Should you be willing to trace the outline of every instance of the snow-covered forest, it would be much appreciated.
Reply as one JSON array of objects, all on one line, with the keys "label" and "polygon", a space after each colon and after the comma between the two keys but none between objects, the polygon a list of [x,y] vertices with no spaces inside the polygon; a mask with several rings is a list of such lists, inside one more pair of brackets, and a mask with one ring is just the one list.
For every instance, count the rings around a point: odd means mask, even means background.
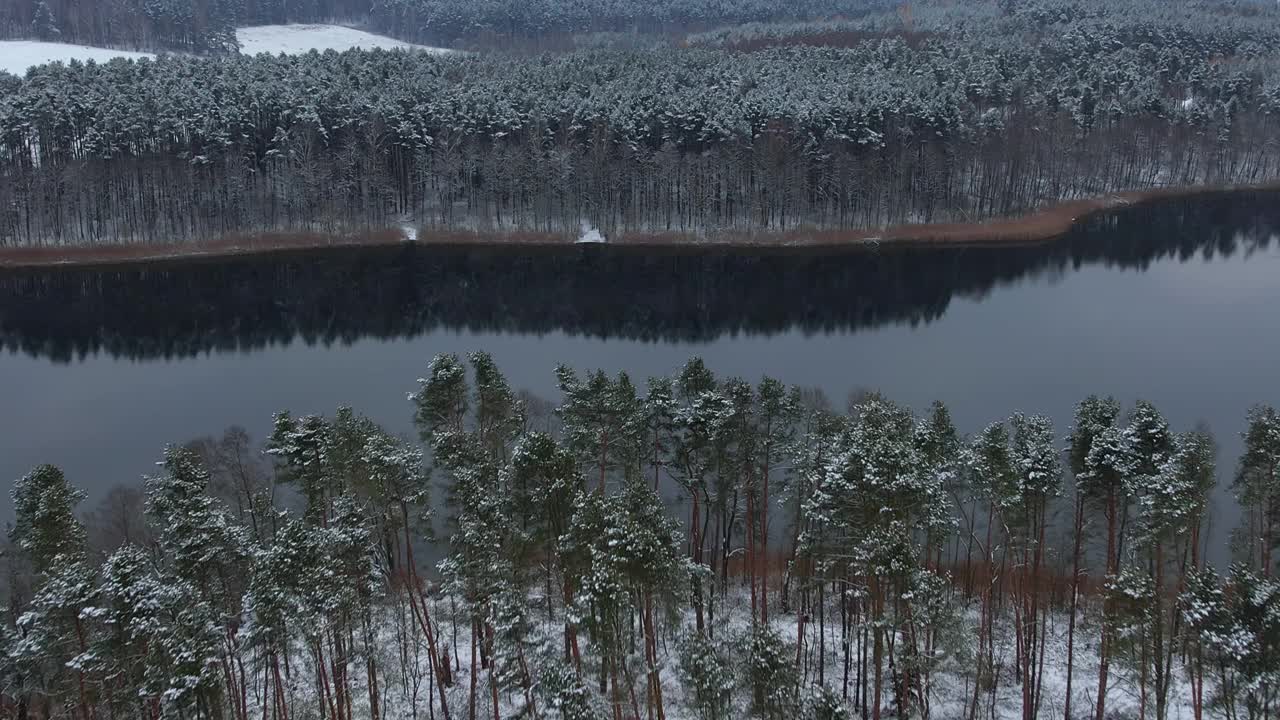
[{"label": "snow-covered forest", "polygon": [[[167,450],[143,492],[120,487],[93,514],[79,514],[80,490],[54,466],[37,467],[14,484],[0,666],[0,713],[11,718],[549,718],[1041,718],[1272,718],[1280,711],[1280,584],[1274,579],[1280,535],[1280,414],[1268,406],[1249,409],[1242,457],[1219,459],[1207,428],[1171,428],[1154,405],[1090,397],[1079,402],[1071,428],[1019,411],[963,438],[940,403],[919,416],[878,394],[853,397],[841,412],[819,393],[769,379],[719,378],[695,358],[676,374],[636,383],[624,374],[557,369],[561,397],[554,403],[513,389],[486,353],[436,356],[407,397],[419,438],[397,438],[346,407],[328,417],[279,415],[260,449],[242,430]],[[1207,567],[1205,517],[1219,462],[1232,465],[1232,490],[1245,510],[1228,569]]]},{"label": "snow-covered forest", "polygon": [[[585,222],[609,237],[671,233],[688,236],[971,220],[1025,211],[1055,200],[1162,186],[1258,183],[1278,178],[1280,11],[1272,3],[1045,0],[1038,2],[920,2],[887,11],[872,7],[844,19],[752,25],[692,35],[593,34],[600,47],[537,55],[484,52],[439,56],[375,50],[287,57],[167,56],[154,60],[35,68],[22,78],[0,74],[0,245],[177,241],[268,229],[325,232],[399,226],[576,235]],[[613,3],[518,4],[527,11],[613,8]],[[514,4],[440,1],[431,5],[495,13]],[[647,3],[656,13],[684,4]]]},{"label": "snow-covered forest", "polygon": [[656,0],[640,3],[629,0],[491,0],[482,3],[465,0],[175,0],[9,0],[0,11],[0,36],[57,39],[78,43],[218,53],[233,48],[235,26],[338,21],[369,24],[373,29],[399,38],[436,44],[481,38],[531,38],[559,34],[593,32],[664,33],[740,22],[848,17],[895,7],[889,0]]},{"label": "snow-covered forest", "polygon": [[242,25],[267,25],[288,22],[320,22],[339,19],[354,21],[369,14],[370,0],[312,0],[301,2],[273,0],[9,0],[0,9],[0,37],[14,37],[156,51],[165,50],[200,53],[217,53],[231,51],[236,47],[235,29]]}]

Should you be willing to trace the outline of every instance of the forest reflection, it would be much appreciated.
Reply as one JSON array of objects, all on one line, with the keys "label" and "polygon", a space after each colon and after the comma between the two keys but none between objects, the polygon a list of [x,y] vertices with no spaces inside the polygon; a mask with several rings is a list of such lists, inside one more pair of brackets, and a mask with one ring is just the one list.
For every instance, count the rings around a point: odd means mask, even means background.
[{"label": "forest reflection", "polygon": [[669,250],[616,246],[569,246],[554,248],[405,245],[396,247],[331,249],[265,256],[107,268],[66,268],[0,271],[0,344],[10,351],[67,363],[97,353],[137,360],[185,358],[208,352],[242,352],[300,340],[310,345],[414,337],[439,329],[534,334],[562,331],[573,335],[653,341],[708,341],[727,334],[771,334],[797,329],[810,333],[847,332],[893,324],[923,324],[943,316],[953,298],[978,298],[999,286],[1095,264],[1143,269],[1155,261],[1226,257],[1270,246],[1280,228],[1280,193],[1248,192],[1187,199],[1173,199],[1098,215],[1055,242],[1024,246],[917,247],[863,246],[846,249],[734,249],[705,245]]}]

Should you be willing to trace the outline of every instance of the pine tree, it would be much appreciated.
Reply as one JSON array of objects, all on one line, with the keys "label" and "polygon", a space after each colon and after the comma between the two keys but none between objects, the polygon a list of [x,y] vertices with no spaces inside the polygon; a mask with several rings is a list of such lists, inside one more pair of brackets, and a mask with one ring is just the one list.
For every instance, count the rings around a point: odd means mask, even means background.
[{"label": "pine tree", "polygon": [[[278,529],[271,545],[254,551],[247,591],[244,596],[245,615],[249,619],[243,635],[244,645],[254,650],[261,663],[256,669],[264,679],[260,699],[265,714],[269,705],[273,714],[282,718],[288,716],[287,689],[280,659],[287,655],[293,630],[305,629],[310,633],[309,644],[313,643],[316,619],[308,610],[299,591],[305,573],[316,571],[315,551],[310,536],[313,526],[282,514],[277,522]],[[321,676],[325,663],[316,658],[317,676]],[[316,693],[318,702],[322,693]]]},{"label": "pine tree", "polygon": [[84,499],[84,493],[69,484],[61,470],[51,465],[41,465],[16,482],[11,493],[14,505],[15,523],[10,532],[10,538],[16,546],[30,556],[33,569],[39,575],[56,570],[58,557],[63,557],[73,561],[83,555],[86,536],[83,526],[75,516],[75,507]]},{"label": "pine tree", "polygon": [[562,365],[556,369],[556,376],[565,400],[557,412],[562,421],[565,445],[578,456],[582,469],[593,468],[588,474],[597,478],[597,490],[605,493],[608,476],[621,473],[624,480],[638,474],[641,460],[645,456],[646,438],[643,407],[627,375],[622,373],[612,380],[602,371],[591,372],[584,383],[571,368]]},{"label": "pine tree", "polygon": [[[1131,438],[1124,430],[1111,425],[1094,437],[1086,458],[1084,472],[1077,476],[1077,483],[1085,497],[1103,506],[1107,524],[1107,535],[1104,583],[1108,583],[1120,573],[1120,547],[1124,539],[1120,529],[1128,501],[1127,491],[1132,487],[1131,480],[1138,462],[1130,445]],[[1110,604],[1104,595],[1100,650],[1100,663],[1097,702],[1097,720],[1105,719],[1105,702],[1109,677],[1111,610]]]},{"label": "pine tree", "polygon": [[421,387],[418,392],[409,396],[416,407],[414,421],[424,443],[430,444],[434,435],[441,432],[460,432],[464,429],[463,424],[468,408],[468,393],[465,369],[457,355],[441,354],[432,359],[428,369],[428,377],[417,380]]},{"label": "pine tree", "polygon": [[1093,445],[1094,440],[1108,428],[1114,426],[1120,412],[1120,405],[1113,397],[1101,398],[1097,396],[1091,396],[1080,402],[1075,411],[1074,427],[1070,440],[1069,456],[1072,472],[1078,478],[1086,472],[1088,457]]},{"label": "pine tree", "polygon": [[776,379],[765,377],[756,390],[757,404],[756,421],[760,436],[760,492],[758,508],[759,522],[758,567],[755,571],[760,579],[760,622],[769,623],[769,554],[770,522],[772,511],[770,491],[770,480],[776,465],[782,462],[785,450],[793,443],[800,409],[794,395],[788,393],[784,385]]},{"label": "pine tree", "polygon": [[752,622],[760,622],[759,564],[757,558],[758,545],[759,499],[761,483],[759,462],[763,454],[755,391],[750,384],[740,378],[727,378],[720,387],[729,410],[717,439],[717,453],[709,502],[716,515],[719,534],[720,593],[724,593],[728,586],[729,561],[732,543],[739,523],[744,542],[744,569],[750,590]]},{"label": "pine tree", "polygon": [[[881,718],[887,632],[911,612],[906,588],[920,566],[913,538],[918,530],[943,527],[949,522],[949,505],[939,476],[925,471],[915,439],[915,421],[909,412],[875,395],[855,408],[856,420],[843,440],[841,452],[831,461],[823,486],[814,492],[807,505],[811,527],[825,529],[821,537],[815,533],[806,534],[807,551],[831,562],[836,577],[860,576],[868,587],[873,639],[872,669],[874,676],[871,698],[873,718]],[[921,678],[900,677],[894,688],[898,708],[920,699]],[[885,607],[890,597],[895,597],[894,608]]]},{"label": "pine tree", "polygon": [[[942,402],[934,402],[931,407],[930,414],[918,424],[915,435],[918,451],[927,472],[932,474],[951,498],[957,498],[960,490],[962,444],[947,407]],[[924,548],[927,562],[932,558],[932,564],[935,569],[942,567],[943,532],[926,538]]]},{"label": "pine tree", "polygon": [[88,671],[92,656],[89,651],[94,629],[89,622],[93,617],[97,579],[95,570],[82,555],[58,555],[53,565],[43,576],[42,581],[31,602],[31,607],[18,618],[17,627],[21,638],[12,650],[17,666],[24,677],[39,680],[46,703],[53,702],[78,707],[81,718],[88,718],[97,701],[93,680]]},{"label": "pine tree", "polygon": [[[794,512],[791,529],[792,545],[783,583],[782,608],[785,613],[792,609],[791,599],[793,582],[798,578],[803,582],[811,573],[805,562],[813,559],[800,557],[801,539],[811,527],[806,509],[811,494],[823,485],[827,466],[840,449],[840,442],[847,428],[847,418],[834,413],[824,406],[815,406],[804,413],[801,432],[788,451],[790,470],[785,477],[784,496]],[[799,609],[803,621],[804,608]]]},{"label": "pine tree", "polygon": [[854,716],[844,702],[825,684],[811,689],[808,697],[806,698],[804,716],[813,720],[852,720]]},{"label": "pine tree", "polygon": [[691,573],[696,571],[680,551],[683,537],[678,524],[670,518],[655,491],[642,482],[634,481],[627,484],[622,497],[622,508],[625,515],[614,537],[604,539],[607,545],[622,555],[623,563],[621,569],[633,594],[637,598],[646,669],[646,707],[659,720],[665,720],[665,708],[659,661],[659,623],[666,617],[673,617]]},{"label": "pine tree", "polygon": [[478,439],[494,457],[504,461],[508,457],[511,441],[524,426],[524,410],[505,378],[487,353],[475,352],[468,356],[472,366],[475,380],[474,403],[476,410],[476,431]]},{"label": "pine tree", "polygon": [[679,650],[679,666],[685,689],[685,703],[699,720],[722,720],[729,716],[732,700],[732,691],[734,686],[733,665],[728,649],[718,645],[700,632],[695,632],[682,639]]},{"label": "pine tree", "polygon": [[976,715],[982,688],[994,692],[996,667],[994,653],[995,583],[1005,574],[997,570],[995,563],[995,532],[999,524],[1007,533],[1007,527],[1002,518],[1008,508],[1015,507],[1018,482],[1018,471],[1011,450],[1007,426],[1003,423],[993,423],[985,428],[972,442],[966,457],[973,491],[986,502],[985,540],[981,546],[989,576],[982,590],[978,638],[976,675],[969,713],[970,719]]},{"label": "pine tree", "polygon": [[1018,413],[1011,418],[1010,424],[1014,431],[1011,458],[1017,478],[1018,507],[1013,522],[1018,528],[1018,543],[1021,553],[1019,587],[1020,603],[1018,607],[1016,632],[1020,645],[1024,720],[1034,720],[1040,713],[1047,617],[1043,616],[1042,602],[1047,605],[1048,599],[1041,596],[1041,570],[1044,563],[1049,504],[1059,493],[1062,469],[1052,422],[1043,416],[1029,416]]},{"label": "pine tree", "polygon": [[620,495],[582,494],[578,499],[569,531],[562,539],[561,552],[580,589],[572,610],[579,623],[589,631],[601,662],[599,669],[600,693],[609,697],[615,719],[620,718],[629,698],[632,712],[638,712],[632,670],[627,664],[626,620],[633,614],[639,617],[644,653],[646,686],[645,705],[660,718],[664,713],[664,702],[659,678],[657,624],[662,615],[654,612],[671,606],[687,587],[689,567],[680,550],[680,539],[675,523],[669,519],[655,493],[641,482],[628,482]]},{"label": "pine tree", "polygon": [[[227,692],[238,700],[240,720],[246,720],[248,689],[243,678],[236,679],[233,674],[243,661],[241,632],[244,616],[244,597],[253,580],[250,570],[252,547],[248,531],[209,495],[209,474],[198,455],[191,448],[166,448],[163,464],[164,474],[146,479],[147,515],[156,530],[157,543],[172,576],[191,589],[220,625],[219,634],[225,644],[227,658],[222,669]],[[190,633],[198,633],[198,616],[183,621]]]},{"label": "pine tree", "polygon": [[176,575],[197,587],[222,610],[234,610],[238,605],[241,579],[245,577],[243,569],[248,557],[249,541],[244,528],[233,521],[229,514],[208,495],[209,474],[196,454],[187,448],[170,447],[165,451],[164,474],[146,479],[147,512],[159,531],[159,543],[171,560]]},{"label": "pine tree", "polygon": [[108,705],[114,712],[142,717],[177,716],[196,713],[230,700],[237,719],[244,716],[240,698],[223,696],[223,680],[234,690],[229,658],[224,655],[217,614],[200,596],[194,587],[166,573],[141,549],[127,546],[112,554],[103,565],[101,583],[93,615],[103,626],[90,653],[95,674],[108,679],[103,687]]},{"label": "pine tree", "polygon": [[[1264,577],[1270,577],[1275,565],[1273,553],[1280,544],[1280,488],[1280,414],[1272,407],[1260,406],[1249,410],[1248,427],[1244,434],[1245,448],[1233,486],[1242,505],[1249,509],[1251,518],[1257,518],[1255,526],[1251,525],[1248,537],[1257,537],[1257,564]],[[1253,553],[1251,549],[1249,557],[1252,564]]]},{"label": "pine tree", "polygon": [[1181,565],[1185,568],[1198,540],[1198,528],[1208,503],[1208,494],[1214,482],[1215,474],[1213,441],[1206,434],[1193,432],[1177,436],[1172,443],[1172,451],[1155,476],[1147,480],[1144,492],[1139,501],[1137,543],[1148,558],[1148,572],[1138,573],[1149,592],[1140,594],[1136,580],[1130,580],[1127,600],[1143,599],[1138,608],[1145,623],[1137,655],[1144,701],[1146,694],[1146,677],[1150,676],[1154,684],[1155,716],[1160,720],[1166,717],[1173,672],[1172,667],[1178,626],[1176,606],[1166,615],[1164,605],[1166,591],[1167,545],[1183,546]]},{"label": "pine tree", "polygon": [[306,515],[318,524],[328,521],[330,499],[341,491],[341,482],[334,469],[337,460],[335,442],[330,424],[322,417],[311,415],[296,420],[286,411],[275,416],[273,431],[267,442],[267,453],[278,458],[277,476],[282,484],[295,485],[307,504]]},{"label": "pine tree", "polygon": [[753,715],[768,720],[791,720],[800,710],[799,684],[799,672],[794,661],[794,654],[777,633],[766,625],[756,624],[746,639],[742,654],[744,661],[743,665],[744,683],[751,693],[751,704]]},{"label": "pine tree", "polygon": [[[545,595],[549,620],[553,619],[553,579],[556,572],[561,575],[560,596],[566,611],[573,605],[573,578],[558,552],[559,539],[569,530],[572,511],[585,485],[574,457],[547,434],[536,432],[524,435],[515,446],[505,482],[511,493],[516,522],[528,540],[530,560],[540,561],[545,573]],[[574,625],[566,614],[563,634],[564,660],[569,663],[578,655]]]},{"label": "pine tree", "polygon": [[1225,584],[1211,572],[1192,573],[1181,599],[1182,615],[1197,641],[1197,652],[1205,654],[1210,665],[1218,669],[1220,677],[1217,702],[1228,717],[1266,718],[1274,708],[1276,694],[1280,689],[1280,584],[1253,571],[1246,564],[1238,563],[1232,567]]},{"label": "pine tree", "polygon": [[1074,670],[1074,640],[1079,596],[1082,553],[1084,537],[1086,491],[1084,477],[1088,469],[1088,458],[1095,439],[1113,425],[1120,412],[1119,403],[1110,397],[1104,399],[1097,396],[1090,396],[1076,406],[1073,429],[1068,448],[1069,463],[1075,482],[1075,504],[1073,526],[1072,578],[1072,594],[1068,634],[1068,650],[1064,712],[1064,720],[1071,720],[1072,689]]},{"label": "pine tree", "polygon": [[[732,412],[728,399],[714,389],[714,381],[699,362],[691,360],[678,384],[680,406],[674,419],[677,427],[672,474],[674,479],[690,498],[690,559],[700,570],[691,577],[691,593],[697,632],[708,632],[706,610],[714,611],[714,592],[708,597],[703,594],[704,574],[710,570],[704,560],[708,534],[715,541],[719,539],[708,527],[712,502],[710,481],[717,467],[721,448]],[[718,553],[713,545],[712,563]]]},{"label": "pine tree", "polygon": [[435,457],[440,466],[446,469],[451,480],[456,508],[456,526],[450,538],[450,555],[438,565],[445,580],[444,590],[465,601],[470,623],[469,717],[474,718],[478,710],[479,669],[488,668],[495,719],[498,713],[497,690],[492,664],[492,602],[503,588],[503,577],[509,577],[514,570],[507,560],[509,535],[518,531],[511,523],[504,495],[499,486],[499,468],[475,435],[465,434],[436,435]]},{"label": "pine tree", "polygon": [[554,720],[603,720],[608,717],[608,713],[600,707],[597,699],[571,664],[554,657],[548,657],[539,662],[538,693],[541,700],[540,705],[548,717]]},{"label": "pine tree", "polygon": [[94,569],[89,565],[85,545],[86,531],[73,512],[85,495],[70,486],[60,469],[43,464],[16,482],[12,493],[16,520],[10,531],[10,540],[29,558],[35,578],[30,608],[15,619],[16,642],[9,650],[14,670],[22,678],[24,689],[42,689],[47,714],[49,702],[55,701],[78,705],[82,718],[88,718],[93,699],[85,670],[86,656],[91,639],[81,615],[82,610],[91,607],[96,579]]},{"label": "pine tree", "polygon": [[54,15],[46,0],[37,0],[34,11],[34,18],[32,24],[32,30],[37,38],[44,41],[55,41],[60,37],[61,33]]},{"label": "pine tree", "polygon": [[647,382],[647,391],[643,401],[643,409],[645,420],[645,430],[648,437],[646,455],[653,476],[654,490],[658,490],[661,474],[664,468],[671,473],[671,467],[675,462],[675,447],[677,428],[677,415],[679,407],[675,395],[675,383],[671,378],[661,377],[650,377]]}]

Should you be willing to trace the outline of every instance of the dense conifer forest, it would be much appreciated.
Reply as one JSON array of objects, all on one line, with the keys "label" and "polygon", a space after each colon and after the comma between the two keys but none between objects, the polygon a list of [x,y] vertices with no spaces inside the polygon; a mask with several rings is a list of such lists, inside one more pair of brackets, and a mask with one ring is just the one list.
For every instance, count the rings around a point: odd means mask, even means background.
[{"label": "dense conifer forest", "polygon": [[[13,520],[0,541],[0,720],[1021,720],[1280,720],[1280,411],[1241,401],[1242,453],[1224,458],[1209,426],[1172,427],[1153,402],[1083,397],[1066,428],[1027,408],[1006,408],[973,435],[961,433],[944,403],[913,409],[870,391],[836,404],[820,390],[771,378],[722,377],[696,357],[667,377],[558,365],[554,399],[514,388],[487,352],[421,358],[422,377],[403,380],[415,437],[399,436],[347,406],[319,416],[280,409],[264,438],[240,428],[156,450],[157,466],[141,487],[118,485],[94,508],[79,487],[103,481],[39,464],[12,483]],[[93,353],[146,361],[304,341],[331,343],[463,327],[663,340],[930,323],[956,298],[1089,263],[1139,269],[1159,258],[1247,254],[1273,246],[1280,224],[1274,188],[1188,201],[1180,196],[1088,216],[1053,245],[968,247],[733,248],[733,238],[922,223],[964,223],[1132,189],[1269,184],[1280,180],[1280,7],[1247,0],[10,0],[0,7],[0,36],[161,51],[158,59],[41,65],[20,77],[0,72],[0,248],[35,254],[71,245],[176,244],[260,233],[441,233],[694,240],[665,252],[645,243],[541,247],[417,244],[119,266],[0,270],[0,349],[64,362]],[[239,25],[336,21],[459,52],[360,51],[250,57],[237,51]],[[1213,504],[1238,506],[1238,528],[1210,528]]]},{"label": "dense conifer forest", "polygon": [[[1280,12],[1272,3],[1068,0],[916,3],[894,8],[816,3],[776,16],[777,3],[645,3],[658,24],[706,16],[709,24],[763,17],[753,24],[695,34],[656,34],[623,19],[638,3],[485,3],[405,0],[394,11],[442,22],[462,12],[481,15],[458,23],[468,33],[500,32],[513,44],[512,28],[568,27],[598,47],[544,54],[485,52],[440,56],[376,50],[270,57],[170,55],[153,60],[42,66],[22,78],[0,75],[0,245],[176,241],[263,229],[327,232],[405,224],[415,227],[577,235],[590,225],[609,237],[664,234],[711,238],[725,234],[970,220],[1031,210],[1050,201],[1160,186],[1260,183],[1277,179]],[[420,38],[400,19],[401,36]]]},{"label": "dense conifer forest", "polygon": [[0,36],[27,37],[90,44],[222,53],[235,48],[235,26],[287,23],[338,22],[367,24],[371,29],[402,39],[446,45],[473,40],[532,39],[593,32],[672,35],[694,28],[759,21],[803,20],[856,16],[896,6],[885,0],[670,0],[636,3],[629,0],[588,0],[580,3],[561,0],[491,0],[483,3],[458,0],[112,0],[10,0],[0,12]]},{"label": "dense conifer forest", "polygon": [[[37,467],[14,484],[0,648],[0,713],[10,718],[496,718],[603,719],[756,718],[1273,718],[1280,684],[1280,588],[1275,551],[1280,544],[1280,415],[1267,406],[1248,409],[1242,457],[1219,459],[1207,428],[1172,428],[1150,402],[1123,409],[1113,398],[1084,398],[1069,429],[1020,411],[964,438],[941,403],[919,416],[878,394],[853,397],[843,411],[816,392],[777,381],[717,377],[696,357],[674,375],[635,382],[625,374],[557,368],[557,402],[514,391],[486,353],[435,356],[405,403],[420,437],[398,438],[346,407],[326,417],[280,413],[261,447],[242,430],[166,450],[144,491],[121,486],[93,514],[81,515],[76,481],[52,466]],[[1205,519],[1220,463],[1245,511],[1229,569],[1208,567]]]}]

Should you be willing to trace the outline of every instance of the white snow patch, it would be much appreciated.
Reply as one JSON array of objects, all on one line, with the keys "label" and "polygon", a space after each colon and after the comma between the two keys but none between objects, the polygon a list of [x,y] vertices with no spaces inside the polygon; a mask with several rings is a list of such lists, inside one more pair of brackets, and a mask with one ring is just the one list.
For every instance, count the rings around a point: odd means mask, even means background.
[{"label": "white snow patch", "polygon": [[347,27],[334,25],[288,24],[245,27],[238,28],[236,33],[242,54],[255,55],[262,53],[304,54],[313,49],[322,52],[329,49],[343,51],[357,48],[368,49],[374,48],[414,50],[436,53],[446,53],[450,50],[413,44]]},{"label": "white snow patch", "polygon": [[54,62],[68,63],[72,60],[106,62],[117,57],[136,59],[145,57],[152,58],[153,54],[62,43],[22,40],[0,41],[0,71],[5,71],[23,77],[29,68]]},{"label": "white snow patch", "polygon": [[581,231],[577,243],[606,243],[607,240],[600,230],[585,220],[581,222]]},{"label": "white snow patch", "polygon": [[[447,53],[451,50],[413,44],[343,26],[291,24],[237,28],[237,36],[242,53],[252,55],[263,53],[303,54],[313,49],[322,52],[329,49],[341,51],[357,48],[370,49],[376,48],[413,50],[434,53]],[[105,62],[117,57],[132,59],[156,57],[153,53],[140,52],[71,44],[28,40],[0,40],[0,70],[21,76],[31,67],[54,62],[66,63],[72,60]]]},{"label": "white snow patch", "polygon": [[404,237],[404,242],[415,242],[418,237],[418,232],[417,227],[410,223],[401,223],[400,228]]}]

